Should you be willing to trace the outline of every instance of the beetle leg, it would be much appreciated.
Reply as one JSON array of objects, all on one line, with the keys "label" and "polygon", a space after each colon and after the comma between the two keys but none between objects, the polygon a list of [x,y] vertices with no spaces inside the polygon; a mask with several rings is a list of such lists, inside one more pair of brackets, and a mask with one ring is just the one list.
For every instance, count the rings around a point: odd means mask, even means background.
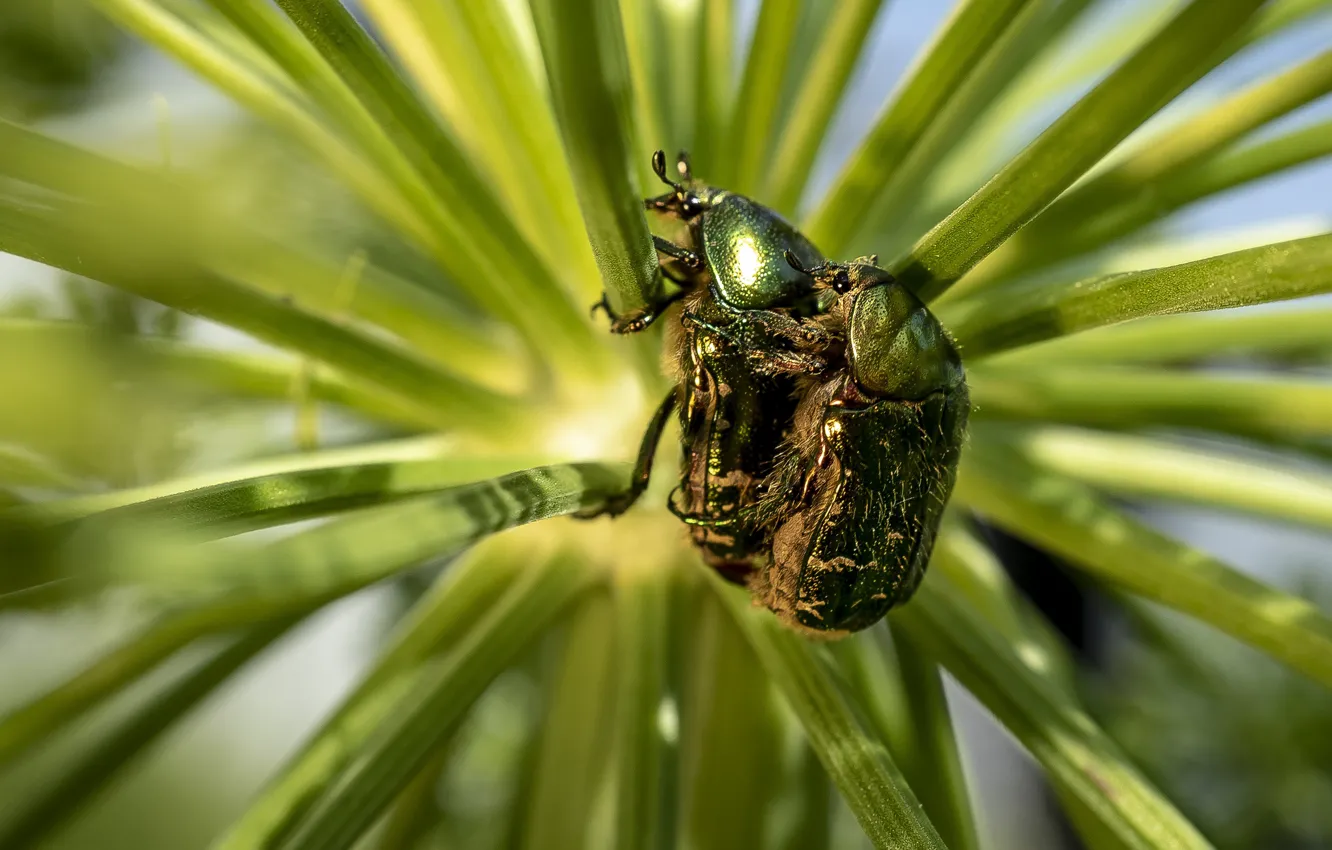
[{"label": "beetle leg", "polygon": [[749,352],[749,357],[758,373],[769,375],[781,375],[800,374],[815,375],[820,374],[828,368],[828,362],[816,355],[785,351],[761,352]]},{"label": "beetle leg", "polygon": [[656,319],[660,317],[669,306],[681,299],[687,294],[687,290],[679,290],[664,297],[657,302],[623,316],[612,315],[607,307],[607,314],[612,318],[611,332],[617,334],[629,334],[641,332],[650,326]]},{"label": "beetle leg", "polygon": [[613,323],[617,322],[619,317],[613,310],[610,305],[607,294],[603,292],[600,299],[591,306],[589,313],[590,317],[595,317],[598,311],[604,311],[608,319]]},{"label": "beetle leg", "polygon": [[757,329],[753,336],[760,339],[780,338],[788,341],[800,348],[826,348],[835,339],[821,323],[810,319],[798,320],[787,315],[770,311],[751,311],[736,321],[740,324]]},{"label": "beetle leg", "polygon": [[706,270],[706,265],[703,259],[699,254],[677,245],[661,237],[653,235],[653,240],[657,251],[678,261],[691,271],[702,272]]},{"label": "beetle leg", "polygon": [[739,521],[739,517],[723,517],[719,518],[707,517],[702,514],[692,513],[685,511],[677,505],[675,496],[681,489],[677,486],[670,495],[667,502],[668,510],[678,519],[687,525],[708,528],[728,528],[737,525]]},{"label": "beetle leg", "polygon": [[[686,288],[664,295],[654,302],[624,315],[617,314],[610,306],[607,294],[603,292],[602,297],[590,307],[590,315],[595,316],[598,311],[603,311],[611,322],[610,332],[617,334],[632,334],[645,330],[673,304],[683,298],[690,290]],[[668,277],[663,270],[663,276]]]},{"label": "beetle leg", "polygon": [[[746,317],[725,328],[719,327],[692,315],[682,315],[682,321],[705,328],[742,352],[758,373],[766,375],[801,374],[820,374],[828,368],[828,361],[815,354],[770,344],[771,338],[786,339],[795,338],[798,345],[805,343],[807,347],[818,347],[808,341],[804,331],[797,328],[806,324],[770,313],[772,319],[781,320],[776,325],[768,325],[769,318]],[[775,331],[775,327],[782,327],[782,332]]]},{"label": "beetle leg", "polygon": [[654,457],[666,424],[679,401],[674,387],[663,400],[651,418],[643,437],[628,488],[608,498],[600,507],[578,512],[573,515],[581,519],[589,519],[604,515],[617,516],[628,510],[644,493],[649,483]]}]

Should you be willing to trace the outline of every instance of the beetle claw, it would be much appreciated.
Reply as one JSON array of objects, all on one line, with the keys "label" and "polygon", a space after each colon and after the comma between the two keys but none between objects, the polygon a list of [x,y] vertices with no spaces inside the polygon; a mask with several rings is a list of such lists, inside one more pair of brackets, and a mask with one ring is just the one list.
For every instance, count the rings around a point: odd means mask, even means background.
[{"label": "beetle claw", "polygon": [[589,316],[594,318],[599,310],[604,312],[612,324],[618,322],[619,318],[610,306],[607,294],[603,292],[602,297],[589,308]]}]

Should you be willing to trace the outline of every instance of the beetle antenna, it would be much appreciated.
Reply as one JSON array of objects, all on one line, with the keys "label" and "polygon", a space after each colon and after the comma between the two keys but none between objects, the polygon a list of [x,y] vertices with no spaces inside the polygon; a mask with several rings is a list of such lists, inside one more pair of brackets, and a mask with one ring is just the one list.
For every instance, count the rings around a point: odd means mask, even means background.
[{"label": "beetle antenna", "polygon": [[787,263],[795,270],[800,273],[809,275],[811,271],[805,268],[801,262],[789,248],[784,251],[784,257]]},{"label": "beetle antenna", "polygon": [[664,151],[659,149],[653,153],[651,162],[653,171],[663,183],[674,188],[678,188],[674,182],[668,179],[666,175],[666,161]]},{"label": "beetle antenna", "polygon": [[809,276],[817,278],[828,270],[832,264],[826,262],[807,268],[790,249],[786,249],[783,254],[787,263],[796,271]]},{"label": "beetle antenna", "polygon": [[687,151],[682,150],[678,152],[677,161],[677,170],[681,180],[688,182],[692,180],[692,169],[689,155]]}]

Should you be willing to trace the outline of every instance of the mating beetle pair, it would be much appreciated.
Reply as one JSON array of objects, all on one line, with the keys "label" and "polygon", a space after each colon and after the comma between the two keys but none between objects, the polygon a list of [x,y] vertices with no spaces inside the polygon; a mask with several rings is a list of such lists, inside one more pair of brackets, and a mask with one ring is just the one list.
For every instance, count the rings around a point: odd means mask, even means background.
[{"label": "mating beetle pair", "polygon": [[658,408],[643,440],[632,486],[606,510],[621,513],[645,490],[659,437],[674,408],[679,405],[684,457],[680,483],[668,506],[687,525],[708,564],[730,580],[748,585],[755,597],[792,626],[825,634],[867,628],[910,597],[922,576],[952,483],[970,406],[960,360],[946,333],[925,306],[868,257],[848,264],[829,262],[804,236],[774,212],[745,197],[693,181],[683,155],[679,163],[680,183],[667,178],[664,154],[658,151],[652,165],[671,192],[646,201],[647,208],[686,223],[690,244],[681,246],[656,237],[664,276],[680,284],[680,290],[632,315],[613,317],[612,331],[627,334],[645,329],[675,300],[683,303],[668,331],[667,359],[677,385]]}]

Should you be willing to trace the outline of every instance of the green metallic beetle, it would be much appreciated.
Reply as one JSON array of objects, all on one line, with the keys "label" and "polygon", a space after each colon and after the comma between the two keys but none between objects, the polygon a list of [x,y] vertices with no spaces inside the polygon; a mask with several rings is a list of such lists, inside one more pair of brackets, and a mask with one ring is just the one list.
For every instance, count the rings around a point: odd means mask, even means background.
[{"label": "green metallic beetle", "polygon": [[679,184],[666,179],[664,156],[658,151],[653,167],[672,192],[646,201],[648,207],[687,224],[687,246],[656,238],[664,275],[681,284],[680,291],[622,319],[612,316],[614,332],[631,333],[647,328],[674,300],[684,302],[670,329],[666,356],[677,385],[659,407],[643,439],[632,487],[606,507],[612,515],[628,508],[645,490],[660,435],[676,405],[680,405],[684,463],[670,507],[688,525],[707,562],[731,581],[747,584],[757,600],[798,630],[830,637],[868,627],[911,596],[922,577],[955,474],[970,405],[961,362],[948,336],[927,308],[868,257],[849,264],[827,262],[804,236],[773,212],[749,199],[693,181],[682,157]]},{"label": "green metallic beetle", "polygon": [[[837,297],[818,320],[842,349],[822,352],[835,366],[804,385],[792,429],[778,465],[763,484],[758,524],[771,535],[771,561],[748,582],[755,597],[793,627],[828,635],[867,628],[914,594],[927,566],[943,510],[952,488],[970,409],[962,362],[946,332],[923,303],[869,257],[848,264],[828,263],[808,269],[818,290],[835,292]],[[799,257],[789,257],[792,267],[806,269]]]},{"label": "green metallic beetle", "polygon": [[811,267],[825,262],[821,253],[781,216],[745,197],[694,181],[683,154],[678,165],[681,182],[667,179],[664,155],[659,150],[653,157],[653,169],[672,191],[644,202],[647,208],[684,224],[688,243],[680,246],[656,236],[664,275],[681,285],[678,291],[635,313],[611,319],[614,333],[634,333],[649,327],[673,301],[682,301],[678,317],[668,328],[665,356],[676,385],[659,407],[643,439],[631,488],[608,505],[604,512],[617,514],[628,508],[646,488],[657,443],[674,408],[679,405],[683,456],[679,487],[672,495],[670,507],[689,527],[707,562],[729,580],[742,582],[768,559],[768,538],[751,525],[761,481],[772,471],[774,459],[790,428],[797,402],[794,374],[820,371],[828,365],[811,352],[825,341],[821,326],[804,320],[817,309],[813,279],[786,261],[787,253]]}]

